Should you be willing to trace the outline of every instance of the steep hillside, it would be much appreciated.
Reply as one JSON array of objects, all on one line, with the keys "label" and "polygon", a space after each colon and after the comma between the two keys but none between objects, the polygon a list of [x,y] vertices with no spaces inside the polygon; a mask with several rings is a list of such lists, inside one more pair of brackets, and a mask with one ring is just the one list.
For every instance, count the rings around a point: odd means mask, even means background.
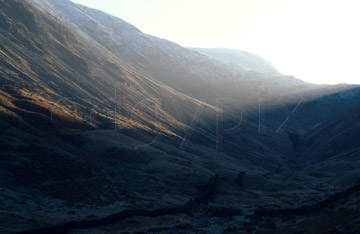
[{"label": "steep hillside", "polygon": [[[343,143],[341,135],[318,149],[324,138],[334,126],[330,122],[337,114],[357,106],[360,94],[358,87],[343,85],[333,87],[313,85],[291,77],[248,70],[241,65],[220,60],[143,33],[133,26],[114,16],[64,0],[0,0],[0,157],[0,220],[1,234],[50,227],[59,228],[65,233],[89,224],[95,226],[112,224],[139,216],[160,217],[158,223],[169,215],[171,220],[183,218],[181,222],[194,224],[197,218],[206,220],[205,214],[222,217],[239,215],[245,207],[254,208],[271,204],[289,205],[299,191],[317,197],[325,194],[316,187],[307,183],[326,182],[323,178],[299,169],[311,157],[302,152],[312,152],[319,161],[339,157],[344,152],[357,151],[356,145],[347,141],[349,148],[329,149]],[[287,122],[298,103],[302,99],[304,104],[298,116],[309,136],[299,136],[295,122]],[[347,121],[343,134],[350,134],[350,127]],[[331,156],[324,158],[316,152],[328,152]],[[153,228],[145,225],[142,231]],[[302,160],[294,160],[300,153]]]},{"label": "steep hillside", "polygon": [[[156,79],[172,87],[177,90],[198,98],[233,97],[242,98],[242,102],[255,97],[260,91],[266,87],[280,91],[284,94],[295,92],[291,88],[298,86],[296,93],[315,86],[299,80],[278,77],[276,81],[270,76],[266,76],[256,73],[250,75],[246,75],[247,71],[241,67],[234,64],[212,59],[207,56],[192,50],[186,49],[172,42],[149,35],[144,34],[139,30],[132,26],[122,20],[99,11],[71,3],[70,1],[49,0],[45,6],[54,8],[75,25],[85,34],[109,50],[122,61],[127,63],[150,74]],[[255,82],[253,77],[257,77]]]}]

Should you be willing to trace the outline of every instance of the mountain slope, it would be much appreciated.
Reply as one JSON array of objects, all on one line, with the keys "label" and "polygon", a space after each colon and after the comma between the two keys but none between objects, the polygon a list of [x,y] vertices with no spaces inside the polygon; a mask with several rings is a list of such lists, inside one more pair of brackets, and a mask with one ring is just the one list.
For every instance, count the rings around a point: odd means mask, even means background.
[{"label": "mountain slope", "polygon": [[[134,27],[117,18],[96,10],[74,4],[69,1],[65,1],[49,0],[51,1],[40,1],[46,5],[54,8],[78,27],[85,34],[109,50],[122,61],[146,72],[156,79],[177,90],[197,98],[213,98],[213,96],[228,97],[235,97],[239,98],[239,93],[242,93],[241,98],[248,99],[255,96],[264,87],[268,87],[274,90],[281,90],[285,94],[287,88],[298,86],[297,92],[310,88],[315,86],[299,80],[289,79],[284,78],[284,83],[281,77],[277,77],[277,82],[270,76],[266,76],[258,74],[246,75],[246,71],[239,66],[226,63],[218,60],[214,60],[193,50],[186,49],[169,41],[144,34]],[[251,76],[258,76],[255,83]],[[221,89],[217,88],[220,83]],[[204,91],[199,93],[199,89]]]},{"label": "mountain slope", "polygon": [[[144,210],[144,213],[193,204],[193,213],[202,214],[210,211],[222,215],[218,210],[237,211],[250,204],[255,207],[267,204],[282,204],[296,196],[296,191],[315,192],[304,184],[303,172],[292,171],[288,164],[289,158],[295,157],[294,140],[288,130],[280,133],[275,131],[287,117],[280,104],[291,109],[304,94],[309,103],[301,117],[306,119],[309,112],[313,118],[304,125],[308,131],[315,127],[318,121],[325,122],[334,117],[313,112],[312,107],[330,102],[326,95],[333,94],[337,99],[335,106],[327,105],[322,111],[332,109],[342,111],[355,105],[359,92],[353,91],[354,96],[346,95],[342,97],[340,90],[348,94],[351,87],[332,87],[309,84],[293,78],[279,75],[275,76],[258,72],[247,73],[242,67],[215,59],[164,40],[145,34],[122,20],[102,12],[66,1],[54,0],[0,0],[0,127],[5,130],[0,132],[0,181],[3,187],[0,191],[0,214],[5,234],[40,227],[55,226],[76,220],[100,219],[123,211]],[[264,110],[259,110],[258,96],[268,100],[266,126],[267,134],[259,134],[259,123]],[[273,191],[285,192],[286,196],[274,196]],[[340,105],[346,101],[346,108]]]},{"label": "mountain slope", "polygon": [[[47,2],[2,0],[0,9],[1,25],[1,108],[0,125],[3,130],[0,137],[1,171],[1,181],[4,187],[1,191],[2,220],[18,224],[4,226],[4,233],[31,229],[33,219],[38,227],[79,219],[85,220],[89,215],[104,216],[126,209],[151,209],[179,205],[203,193],[203,187],[215,174],[234,179],[242,168],[254,173],[263,172],[261,163],[257,166],[246,160],[239,160],[228,155],[215,152],[214,130],[208,128],[211,118],[215,119],[215,107],[179,91],[163,83],[139,66],[125,62],[101,44],[90,37],[52,8],[46,7]],[[201,118],[202,129],[190,140],[204,143],[179,150],[179,146],[198,106],[205,106],[207,119]],[[236,194],[239,190],[237,183],[221,178],[225,190]],[[176,99],[183,105],[179,115],[172,102]],[[158,103],[154,106],[150,101],[137,106],[138,102],[150,98]],[[156,97],[170,102],[162,105]],[[154,140],[155,134],[162,138],[149,145]]]}]

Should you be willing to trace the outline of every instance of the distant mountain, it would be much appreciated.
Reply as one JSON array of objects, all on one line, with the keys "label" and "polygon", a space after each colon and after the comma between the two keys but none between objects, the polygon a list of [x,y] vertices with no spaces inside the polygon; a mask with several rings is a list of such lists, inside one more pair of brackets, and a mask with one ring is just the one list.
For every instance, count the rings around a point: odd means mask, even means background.
[{"label": "distant mountain", "polygon": [[[272,65],[256,55],[234,50],[209,50],[217,56],[182,47],[172,42],[142,33],[139,29],[116,17],[66,0],[0,0],[0,157],[0,226],[3,234],[45,227],[54,227],[37,232],[54,233],[82,229],[86,232],[107,232],[112,224],[115,232],[149,232],[155,228],[193,227],[195,231],[208,232],[207,215],[216,217],[221,222],[228,222],[224,217],[245,215],[246,211],[267,205],[284,207],[292,204],[292,200],[307,202],[305,197],[298,198],[298,191],[312,197],[324,197],[324,191],[318,189],[317,184],[338,189],[348,186],[328,181],[309,170],[312,159],[319,165],[352,150],[357,153],[356,141],[351,142],[346,136],[356,136],[357,130],[352,131],[349,122],[356,121],[355,114],[344,114],[360,104],[360,87],[344,85],[332,86],[309,84],[293,77],[280,75]],[[335,140],[328,134],[337,132],[336,121],[340,121],[345,128]],[[349,147],[330,148],[347,143]],[[325,157],[322,151],[331,154]]]},{"label": "distant mountain", "polygon": [[236,64],[242,67],[247,70],[262,73],[280,76],[280,73],[270,62],[259,56],[248,52],[237,49],[223,48],[189,48],[198,51],[203,54],[219,59],[226,62]]}]

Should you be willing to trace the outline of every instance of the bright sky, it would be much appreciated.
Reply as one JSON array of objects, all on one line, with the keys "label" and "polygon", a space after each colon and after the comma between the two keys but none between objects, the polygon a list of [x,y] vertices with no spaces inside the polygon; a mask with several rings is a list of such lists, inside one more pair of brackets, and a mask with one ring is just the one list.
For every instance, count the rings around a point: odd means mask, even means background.
[{"label": "bright sky", "polygon": [[353,83],[360,84],[360,1],[356,0],[150,0],[72,0],[84,5],[102,10],[125,20],[138,28],[145,33],[167,39],[186,47],[217,47],[242,49],[259,55],[272,62],[283,74],[293,75],[308,82],[333,84],[340,83]]}]

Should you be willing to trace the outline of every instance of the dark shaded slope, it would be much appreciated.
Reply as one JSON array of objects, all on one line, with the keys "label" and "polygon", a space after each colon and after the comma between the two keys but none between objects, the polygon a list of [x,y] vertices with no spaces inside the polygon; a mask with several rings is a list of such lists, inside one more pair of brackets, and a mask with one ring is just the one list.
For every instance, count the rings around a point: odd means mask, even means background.
[{"label": "dark shaded slope", "polygon": [[329,183],[338,185],[347,186],[360,181],[360,175],[359,171],[360,167],[360,128],[359,121],[360,115],[359,106],[351,110],[341,114],[336,118],[323,124],[316,128],[307,137],[302,139],[299,143],[298,150],[299,159],[303,162],[306,167],[303,169],[308,173],[321,178]]},{"label": "dark shaded slope", "polygon": [[359,224],[360,218],[359,213],[360,209],[359,205],[360,193],[360,185],[355,185],[341,192],[335,194],[317,203],[310,205],[292,209],[265,210],[261,209],[257,210],[251,217],[252,222],[247,225],[248,228],[255,230],[258,232],[275,233],[337,233],[358,233],[359,229]]},{"label": "dark shaded slope", "polygon": [[358,106],[348,111],[341,113],[335,118],[329,121],[328,121],[314,129],[306,138],[299,142],[299,153],[302,160],[314,163],[320,163],[324,161],[339,159],[351,161],[355,163],[359,158],[357,155],[360,145],[359,137],[360,131],[360,125],[359,121],[360,115],[360,110]]}]

